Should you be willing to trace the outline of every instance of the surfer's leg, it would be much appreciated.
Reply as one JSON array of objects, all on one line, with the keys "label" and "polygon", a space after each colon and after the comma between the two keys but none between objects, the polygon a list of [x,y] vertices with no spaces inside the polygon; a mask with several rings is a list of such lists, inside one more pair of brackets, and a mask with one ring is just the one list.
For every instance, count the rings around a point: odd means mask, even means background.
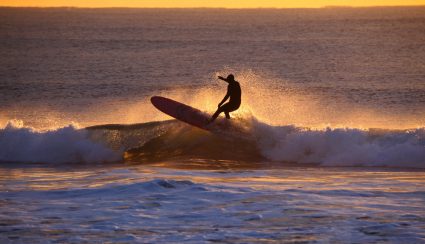
[{"label": "surfer's leg", "polygon": [[222,106],[220,107],[219,107],[215,113],[214,113],[212,117],[208,123],[210,123],[214,121],[219,115],[220,113],[224,111],[223,108],[223,106]]},{"label": "surfer's leg", "polygon": [[234,105],[230,103],[226,103],[218,108],[216,112],[214,113],[212,117],[208,123],[210,123],[214,121],[219,115],[220,113],[224,112],[227,119],[230,119],[229,111],[230,112],[235,110]]},{"label": "surfer's leg", "polygon": [[224,112],[227,119],[230,119],[231,118],[229,113],[238,109],[239,105],[239,104],[230,103],[230,102],[222,106],[222,108]]}]

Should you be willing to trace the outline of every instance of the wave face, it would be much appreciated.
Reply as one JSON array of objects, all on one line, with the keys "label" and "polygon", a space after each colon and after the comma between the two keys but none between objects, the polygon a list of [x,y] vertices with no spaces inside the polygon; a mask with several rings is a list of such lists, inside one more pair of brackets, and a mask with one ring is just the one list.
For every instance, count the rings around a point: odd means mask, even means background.
[{"label": "wave face", "polygon": [[2,129],[0,129],[0,161],[13,162],[32,162],[55,163],[85,163],[108,162],[118,161],[122,158],[119,153],[114,151],[103,145],[90,139],[86,130],[81,130],[72,125],[58,129],[41,132],[29,127],[24,127],[22,122],[16,121],[11,121]]},{"label": "wave face", "polygon": [[251,119],[251,121],[238,121],[245,126],[249,124],[250,137],[244,137],[216,135],[188,126],[175,127],[160,135],[149,140],[141,146],[127,151],[124,157],[130,161],[143,161],[143,162],[160,160],[204,158],[204,159],[223,160],[266,161],[305,164],[315,164],[323,166],[364,166],[425,168],[425,128],[409,130],[391,130],[371,129],[367,130],[344,128],[329,128],[317,130],[292,126],[273,126]]},{"label": "wave face", "polygon": [[402,167],[425,168],[425,128],[401,131],[372,129],[366,130],[343,128],[345,129],[333,129],[329,128],[322,130],[312,130],[288,126],[281,126],[275,127],[258,123],[254,132],[259,133],[259,146],[263,155],[269,159],[275,161],[290,161],[300,163],[318,163],[325,166],[373,166]]},{"label": "wave face", "polygon": [[79,129],[74,126],[69,126],[54,130],[40,132],[16,122],[9,122],[0,132],[0,161],[64,163],[69,162],[81,162],[86,163],[124,161],[135,163],[173,162],[184,160],[203,161],[222,161],[245,162],[249,164],[262,162],[308,164],[313,164],[323,166],[363,166],[417,168],[425,168],[425,129],[421,128],[409,130],[393,130],[371,129],[367,130],[344,128],[311,129],[292,126],[273,126],[258,121],[254,118],[231,120],[235,124],[244,128],[245,136],[228,132],[217,134],[201,130],[174,120],[128,125],[102,125]]}]

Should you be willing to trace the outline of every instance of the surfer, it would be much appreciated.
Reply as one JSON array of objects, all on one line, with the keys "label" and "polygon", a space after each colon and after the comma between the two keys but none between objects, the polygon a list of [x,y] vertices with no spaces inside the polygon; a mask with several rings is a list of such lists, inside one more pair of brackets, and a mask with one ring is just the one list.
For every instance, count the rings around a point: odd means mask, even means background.
[{"label": "surfer", "polygon": [[[241,90],[239,82],[238,82],[234,79],[234,75],[230,74],[226,77],[228,78],[223,78],[222,76],[218,76],[218,78],[227,82],[228,84],[227,93],[223,99],[218,105],[218,109],[217,110],[209,121],[208,123],[212,123],[219,115],[220,113],[224,112],[227,119],[230,119],[229,111],[230,112],[237,110],[240,106],[241,102]],[[230,98],[229,102],[223,105],[225,101]]]}]

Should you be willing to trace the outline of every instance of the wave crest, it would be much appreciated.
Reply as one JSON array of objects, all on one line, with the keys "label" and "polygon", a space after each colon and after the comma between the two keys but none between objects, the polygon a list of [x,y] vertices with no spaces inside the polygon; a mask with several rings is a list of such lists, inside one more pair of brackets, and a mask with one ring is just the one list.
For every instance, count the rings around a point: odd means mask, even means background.
[{"label": "wave crest", "polygon": [[248,161],[267,161],[304,164],[315,164],[325,166],[364,166],[425,168],[425,128],[409,130],[394,130],[372,129],[366,130],[351,128],[336,128],[312,129],[293,126],[273,126],[257,121],[254,117],[248,120],[242,119],[233,121],[248,129],[249,136],[239,137],[233,133],[227,137],[223,134],[217,135],[188,126],[182,125],[172,127],[165,133],[151,139],[142,145],[126,152],[126,159],[132,161],[141,161],[145,162],[162,160],[187,159],[194,159]]},{"label": "wave crest", "polygon": [[[80,129],[72,125],[49,131],[37,131],[18,121],[10,121],[0,132],[0,161],[61,163],[74,162],[90,163],[120,161],[149,163],[154,162],[173,162],[192,161],[215,164],[225,162],[226,167],[232,164],[226,162],[246,162],[245,166],[264,162],[306,164],[313,164],[325,166],[358,166],[420,168],[425,168],[425,128],[406,130],[397,130],[341,128],[312,129],[293,126],[274,126],[263,123],[252,117],[235,119],[231,121],[244,129],[246,134],[242,136],[238,133],[226,132],[218,134],[210,133],[184,124],[175,120],[128,125],[103,125]],[[123,154],[124,148],[131,148]]]},{"label": "wave crest", "polygon": [[404,167],[425,168],[425,132],[424,128],[402,131],[371,129],[365,130],[346,128],[327,128],[323,130],[314,130],[289,126],[271,126],[257,122],[254,130],[259,140],[258,144],[264,156],[273,161],[288,161],[300,163],[318,163],[325,166],[371,166]]},{"label": "wave crest", "polygon": [[38,131],[30,127],[25,127],[22,121],[14,120],[8,122],[4,128],[0,130],[0,161],[7,162],[32,162],[55,163],[68,163],[73,162],[83,163],[108,162],[120,160],[120,154],[99,143],[95,142],[89,138],[87,131],[83,129],[79,129],[74,125],[70,125],[59,129],[44,131]]}]

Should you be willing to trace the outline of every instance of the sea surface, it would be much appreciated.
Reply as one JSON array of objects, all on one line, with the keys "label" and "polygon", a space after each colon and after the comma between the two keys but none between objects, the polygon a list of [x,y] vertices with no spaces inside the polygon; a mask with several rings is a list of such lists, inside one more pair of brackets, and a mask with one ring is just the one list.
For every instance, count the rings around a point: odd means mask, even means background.
[{"label": "sea surface", "polygon": [[[95,9],[61,8],[0,8],[0,243],[181,243],[256,243],[424,243],[425,237],[425,7],[335,8],[316,9]],[[226,84],[216,77],[231,74],[240,82],[242,89],[242,105],[229,122],[241,130],[210,133],[177,121],[155,109],[149,98],[159,94],[213,114],[226,91]]]}]

